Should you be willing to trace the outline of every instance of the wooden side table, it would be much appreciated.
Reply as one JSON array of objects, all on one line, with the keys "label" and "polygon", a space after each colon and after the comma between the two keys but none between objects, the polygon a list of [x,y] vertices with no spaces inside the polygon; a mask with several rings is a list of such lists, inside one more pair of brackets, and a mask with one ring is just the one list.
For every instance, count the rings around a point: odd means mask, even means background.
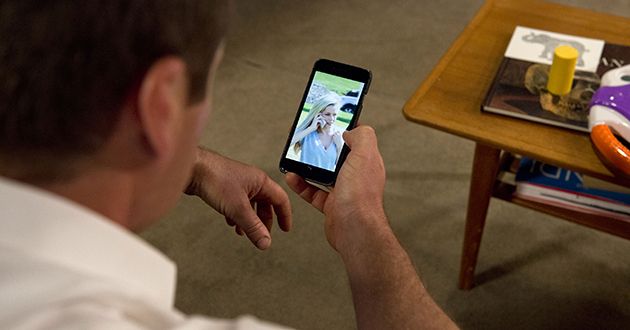
[{"label": "wooden side table", "polygon": [[489,202],[493,196],[599,230],[630,239],[630,223],[601,217],[591,216],[527,201],[512,197],[511,188],[498,183],[496,178],[501,166],[501,155],[519,154],[605,180],[630,185],[629,181],[614,176],[602,164],[594,152],[587,134],[498,115],[481,112],[480,107],[497,70],[514,29],[517,25],[568,34],[600,39],[619,44],[630,44],[630,19],[541,1],[499,0],[488,0],[443,57],[428,77],[406,103],[403,110],[404,116],[409,120],[475,141],[476,145],[473,165],[459,283],[461,289],[473,288],[473,277]]}]

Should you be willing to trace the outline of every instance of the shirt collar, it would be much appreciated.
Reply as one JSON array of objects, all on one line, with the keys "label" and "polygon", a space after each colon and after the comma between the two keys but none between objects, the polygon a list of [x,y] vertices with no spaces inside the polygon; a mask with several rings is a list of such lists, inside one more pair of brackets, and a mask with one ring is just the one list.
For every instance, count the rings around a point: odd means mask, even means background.
[{"label": "shirt collar", "polygon": [[43,190],[5,179],[0,176],[0,245],[17,250],[80,272],[114,281],[125,287],[138,292],[145,297],[166,308],[172,308],[174,298],[176,270],[175,264],[156,249],[132,233],[99,214],[67,199]]}]

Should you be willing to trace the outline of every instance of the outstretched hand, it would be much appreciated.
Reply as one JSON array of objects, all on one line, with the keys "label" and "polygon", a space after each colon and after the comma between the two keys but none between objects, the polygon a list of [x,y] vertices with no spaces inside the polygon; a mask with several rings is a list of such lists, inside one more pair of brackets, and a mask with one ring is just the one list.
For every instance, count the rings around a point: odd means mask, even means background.
[{"label": "outstretched hand", "polygon": [[211,151],[199,148],[196,162],[191,181],[186,190],[186,194],[198,196],[217,211],[224,215],[228,225],[234,226],[237,234],[246,235],[255,246],[262,250],[267,249],[271,243],[271,236],[270,232],[273,224],[273,216],[275,212],[279,226],[284,231],[290,231],[292,219],[290,203],[286,192],[260,169],[219,155]]}]

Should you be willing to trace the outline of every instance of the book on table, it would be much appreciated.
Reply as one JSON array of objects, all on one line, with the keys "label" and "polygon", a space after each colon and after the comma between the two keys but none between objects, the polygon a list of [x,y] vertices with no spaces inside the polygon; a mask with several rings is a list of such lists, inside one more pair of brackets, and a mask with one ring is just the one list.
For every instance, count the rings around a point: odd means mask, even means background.
[{"label": "book on table", "polygon": [[589,188],[584,185],[583,175],[579,173],[540,162],[531,158],[523,157],[520,162],[518,170],[515,177],[516,187],[514,195],[523,199],[591,214],[630,221],[630,194],[610,190]]},{"label": "book on table", "polygon": [[[588,132],[588,105],[593,94],[599,87],[602,75],[607,71],[630,63],[630,46],[607,43],[602,40],[591,39],[522,27],[515,29],[502,61],[481,108],[486,111],[581,131]],[[567,96],[554,96],[545,89],[555,47],[566,44],[578,49],[579,54],[572,89]]]}]

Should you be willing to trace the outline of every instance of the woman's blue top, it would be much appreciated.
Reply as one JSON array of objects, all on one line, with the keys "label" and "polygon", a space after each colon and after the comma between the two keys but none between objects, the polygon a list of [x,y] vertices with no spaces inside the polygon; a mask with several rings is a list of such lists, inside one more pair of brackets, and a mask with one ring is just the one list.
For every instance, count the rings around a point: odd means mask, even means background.
[{"label": "woman's blue top", "polygon": [[303,138],[302,143],[300,160],[304,163],[326,169],[330,171],[335,171],[337,156],[337,146],[333,141],[326,150],[320,140],[317,131],[314,131]]}]

